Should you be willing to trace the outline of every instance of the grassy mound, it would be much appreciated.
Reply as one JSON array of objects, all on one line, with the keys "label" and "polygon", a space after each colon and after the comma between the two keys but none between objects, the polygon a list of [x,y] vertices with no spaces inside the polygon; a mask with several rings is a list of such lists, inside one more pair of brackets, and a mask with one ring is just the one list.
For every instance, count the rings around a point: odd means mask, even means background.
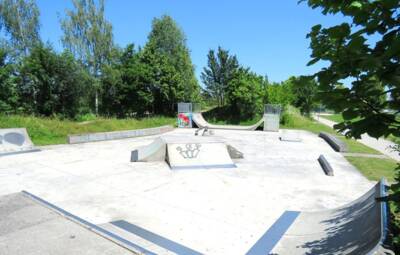
[{"label": "grassy mound", "polygon": [[103,118],[97,118],[91,121],[79,122],[54,118],[45,118],[29,116],[19,116],[15,115],[9,116],[0,115],[0,128],[14,128],[23,127],[27,128],[29,134],[33,142],[37,145],[41,145],[62,144],[66,143],[67,134],[81,134],[86,133],[101,132],[138,129],[155,127],[165,125],[175,125],[176,121],[176,118],[160,117],[155,117],[139,119],[125,119]]}]

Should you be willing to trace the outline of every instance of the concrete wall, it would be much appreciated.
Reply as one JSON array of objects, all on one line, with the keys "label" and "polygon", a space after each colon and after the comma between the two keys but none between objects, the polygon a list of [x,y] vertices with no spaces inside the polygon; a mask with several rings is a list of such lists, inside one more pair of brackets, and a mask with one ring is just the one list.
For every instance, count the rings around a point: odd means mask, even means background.
[{"label": "concrete wall", "polygon": [[113,140],[120,139],[137,137],[155,135],[165,133],[173,130],[173,126],[168,125],[159,127],[152,128],[132,130],[120,131],[109,132],[93,133],[77,135],[68,135],[67,140],[68,143],[71,144],[91,142],[100,141]]}]

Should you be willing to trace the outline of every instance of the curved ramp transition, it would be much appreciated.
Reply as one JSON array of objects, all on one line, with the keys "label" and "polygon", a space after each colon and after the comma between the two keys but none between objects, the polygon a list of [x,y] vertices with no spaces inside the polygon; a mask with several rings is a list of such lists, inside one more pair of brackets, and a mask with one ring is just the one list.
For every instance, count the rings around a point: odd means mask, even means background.
[{"label": "curved ramp transition", "polygon": [[347,254],[384,254],[381,246],[386,236],[387,222],[387,213],[386,202],[378,201],[377,198],[383,197],[387,196],[385,188],[385,181],[381,180],[370,190],[360,198],[345,206],[338,208],[324,211],[308,212],[298,212],[286,211],[277,221],[259,240],[250,250],[247,254],[251,255],[266,254],[294,255],[301,254],[328,254],[332,255]]},{"label": "curved ramp transition", "polygon": [[211,124],[206,121],[202,115],[202,113],[192,113],[192,119],[195,124],[200,128],[204,128],[206,127],[210,129],[219,129],[238,130],[255,130],[264,123],[264,118],[261,118],[256,124],[248,126],[230,125],[217,125]]}]

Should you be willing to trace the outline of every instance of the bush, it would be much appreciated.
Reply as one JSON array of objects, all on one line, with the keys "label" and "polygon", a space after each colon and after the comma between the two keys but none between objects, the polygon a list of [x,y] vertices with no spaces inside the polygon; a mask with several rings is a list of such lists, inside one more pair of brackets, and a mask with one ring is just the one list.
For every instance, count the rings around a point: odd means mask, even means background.
[{"label": "bush", "polygon": [[85,114],[79,115],[74,119],[79,122],[90,121],[96,120],[96,115],[92,113],[89,113]]}]

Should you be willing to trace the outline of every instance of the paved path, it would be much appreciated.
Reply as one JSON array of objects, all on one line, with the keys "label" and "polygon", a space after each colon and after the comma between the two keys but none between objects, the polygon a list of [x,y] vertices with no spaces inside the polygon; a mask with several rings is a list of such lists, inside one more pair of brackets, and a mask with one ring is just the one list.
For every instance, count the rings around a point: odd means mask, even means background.
[{"label": "paved path", "polygon": [[[377,139],[369,136],[370,135],[364,134],[360,137],[362,138],[356,141],[358,141],[363,144],[372,148],[384,154],[397,161],[400,161],[400,157],[399,153],[392,150],[391,147],[395,145],[396,144],[392,142],[381,138]],[[319,116],[315,116],[314,114],[314,119],[325,125],[332,127],[337,123]]]}]

